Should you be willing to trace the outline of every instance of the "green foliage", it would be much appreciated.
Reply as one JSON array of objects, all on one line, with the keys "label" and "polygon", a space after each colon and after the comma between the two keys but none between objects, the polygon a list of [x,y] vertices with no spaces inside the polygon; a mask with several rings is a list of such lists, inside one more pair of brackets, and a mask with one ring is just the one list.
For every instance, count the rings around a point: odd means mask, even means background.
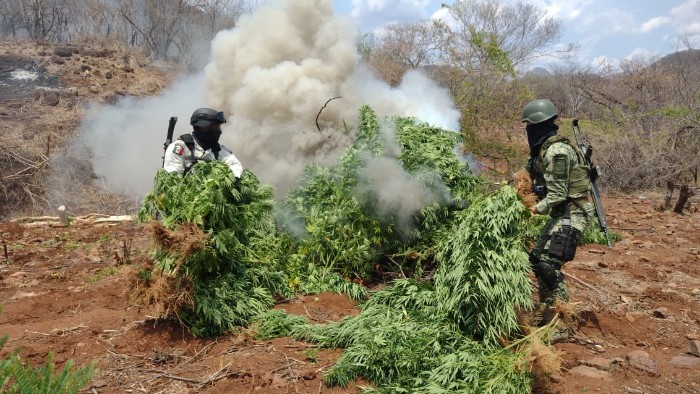
[{"label": "green foliage", "polygon": [[[313,164],[307,166],[301,184],[292,191],[284,204],[285,220],[288,227],[303,226],[303,235],[298,241],[298,253],[291,256],[290,268],[301,276],[308,275],[307,267],[318,267],[326,278],[328,272],[337,272],[348,277],[364,278],[370,273],[381,256],[425,251],[440,232],[450,226],[453,210],[465,207],[470,194],[481,184],[478,178],[472,175],[467,164],[459,161],[454,153],[456,145],[461,139],[461,135],[423,124],[411,118],[396,118],[384,126],[392,130],[395,135],[382,134],[379,120],[369,107],[365,106],[360,109],[361,123],[357,137],[335,166],[323,167]],[[435,194],[448,197],[423,209],[412,218],[414,231],[409,234],[398,232],[398,219],[390,215],[377,213],[377,196],[366,190],[360,175],[370,159],[381,157],[393,160],[425,188]],[[398,144],[402,154],[396,158],[386,156],[387,145]]]},{"label": "green foliage", "polygon": [[284,248],[289,240],[277,233],[273,213],[272,191],[270,187],[261,185],[251,172],[245,171],[240,179],[236,179],[225,164],[218,162],[197,164],[185,178],[159,171],[153,192],[147,197],[139,216],[143,220],[159,217],[169,230],[182,231],[182,225],[194,224],[203,232],[205,239],[194,242],[190,248],[173,248],[168,237],[162,238],[155,253],[156,267],[164,276],[187,278],[192,285],[193,306],[187,306],[176,314],[187,325],[193,334],[200,336],[218,335],[248,323],[249,319],[266,311],[274,304],[274,295],[291,295],[287,277],[280,269]]},{"label": "green foliage", "polygon": [[[524,223],[524,240],[531,242],[535,242],[539,236],[540,233],[549,218],[547,215],[532,215]],[[604,245],[608,245],[605,236],[596,218],[594,219],[583,234],[579,241],[579,245],[595,244]],[[611,243],[615,243],[623,239],[622,238],[621,234],[609,230],[608,232]]]},{"label": "green foliage", "polygon": [[529,263],[521,245],[519,226],[526,213],[512,188],[506,187],[495,193],[481,197],[467,209],[457,213],[456,223],[446,236],[439,256],[441,263],[433,284],[412,279],[395,280],[391,286],[376,293],[361,306],[360,315],[325,325],[311,325],[304,319],[275,312],[261,320],[257,329],[260,336],[288,335],[301,340],[315,342],[324,347],[347,349],[326,376],[327,384],[344,386],[357,378],[367,379],[377,387],[368,391],[380,393],[521,393],[530,391],[531,378],[524,353],[513,348],[501,349],[499,340],[510,338],[516,333],[515,309],[530,306],[531,286],[527,276]]},{"label": "green foliage", "polygon": [[469,28],[469,43],[480,55],[483,61],[496,70],[503,73],[511,76],[515,76],[515,68],[508,52],[502,49],[499,44],[499,38],[496,34],[491,32],[477,31],[475,27],[470,25]]},{"label": "green foliage", "polygon": [[531,283],[528,276],[530,266],[527,254],[523,249],[519,227],[526,212],[512,187],[504,187],[499,191],[476,202],[467,210],[463,212],[453,237],[439,254],[440,266],[435,276],[436,295],[441,301],[440,309],[446,313],[470,335],[482,339],[485,344],[496,345],[499,339],[514,334],[518,328],[515,309],[531,307]]},{"label": "green foliage", "polygon": [[318,357],[319,353],[318,349],[312,348],[307,348],[305,352],[305,357],[307,361],[315,363],[318,361]]},{"label": "green foliage", "polygon": [[523,239],[527,242],[536,242],[543,228],[546,224],[549,219],[549,215],[530,215],[522,224]]},{"label": "green foliage", "polygon": [[259,268],[248,268],[236,274],[232,273],[211,277],[207,279],[199,278],[194,279],[194,308],[189,308],[182,311],[179,317],[190,329],[193,335],[204,337],[218,335],[231,331],[237,327],[247,326],[250,319],[268,311],[274,304],[274,294],[289,294],[284,274]]},{"label": "green foliage", "polygon": [[[94,361],[85,367],[73,368],[74,364],[72,360],[67,361],[63,369],[59,371],[55,371],[55,353],[49,353],[45,363],[35,368],[28,367],[20,360],[18,349],[9,353],[4,359],[0,360],[0,392],[5,393],[34,394],[38,393],[49,394],[76,394],[91,380],[95,370]],[[5,336],[0,339],[0,349],[4,346],[9,337]]]},{"label": "green foliage", "polygon": [[307,269],[304,279],[296,277],[292,280],[292,288],[307,294],[317,294],[325,292],[334,292],[347,295],[350,298],[357,301],[366,299],[368,294],[366,288],[360,284],[348,280],[340,274],[333,272],[328,272],[320,270],[311,263]]},{"label": "green foliage", "polygon": [[[182,266],[185,275],[196,277],[235,270],[237,266],[229,261],[246,262],[250,255],[249,245],[271,240],[275,243],[276,231],[273,213],[272,189],[268,186],[261,185],[253,173],[245,170],[240,179],[236,179],[226,165],[220,162],[198,163],[185,178],[173,174],[169,174],[162,170],[158,172],[153,191],[146,198],[138,217],[143,221],[156,218],[161,218],[163,225],[172,230],[183,224],[194,224],[207,235],[206,247],[200,249],[186,259]],[[175,273],[178,268],[175,263],[183,256],[170,254],[165,249],[158,259],[160,268],[169,273]],[[255,256],[259,259],[276,256]]]},{"label": "green foliage", "polygon": [[280,337],[290,336],[294,328],[302,326],[309,323],[305,317],[290,315],[280,310],[270,310],[254,319],[253,325],[255,334],[255,338],[265,340]]},{"label": "green foliage", "polygon": [[[607,245],[605,234],[602,230],[597,220],[594,220],[589,226],[583,234],[579,242],[580,245],[592,244]],[[613,231],[609,230],[608,235],[612,244],[613,244],[622,240],[622,235]]]}]

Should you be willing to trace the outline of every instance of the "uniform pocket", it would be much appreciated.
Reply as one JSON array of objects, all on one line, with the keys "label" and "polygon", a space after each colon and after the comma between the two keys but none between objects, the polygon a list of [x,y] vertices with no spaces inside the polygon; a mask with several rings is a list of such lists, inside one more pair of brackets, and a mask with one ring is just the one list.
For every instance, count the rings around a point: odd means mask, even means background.
[{"label": "uniform pocket", "polygon": [[577,246],[581,236],[581,232],[572,226],[562,226],[558,231],[552,233],[548,253],[550,257],[566,262],[573,260],[575,257]]}]

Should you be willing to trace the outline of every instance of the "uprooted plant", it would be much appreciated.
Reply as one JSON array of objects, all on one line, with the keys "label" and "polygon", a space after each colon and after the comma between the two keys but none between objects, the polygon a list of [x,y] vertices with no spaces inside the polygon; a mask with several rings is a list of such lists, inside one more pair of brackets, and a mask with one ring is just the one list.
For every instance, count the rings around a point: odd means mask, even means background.
[{"label": "uprooted plant", "polygon": [[[480,182],[454,151],[461,135],[422,124],[411,118],[379,119],[369,107],[363,107],[356,139],[335,165],[324,167],[310,163],[300,183],[281,204],[275,206],[270,188],[261,184],[249,170],[237,180],[223,163],[198,163],[185,178],[159,172],[153,192],[146,198],[140,219],[161,219],[152,226],[156,245],[151,266],[141,268],[134,282],[135,293],[149,303],[159,305],[162,316],[177,317],[196,335],[218,335],[254,320],[258,337],[265,338],[289,335],[325,346],[347,348],[326,377],[327,384],[343,385],[360,376],[372,382],[379,392],[494,392],[517,393],[529,391],[532,376],[528,367],[533,347],[544,335],[541,330],[522,338],[515,312],[531,307],[528,259],[521,238],[535,227],[513,188],[507,186],[489,194],[480,191]],[[397,270],[409,278],[395,280],[392,286],[369,297],[358,316],[323,325],[310,325],[306,319],[270,309],[277,297],[290,297],[296,292],[342,291],[357,300],[367,298],[367,290],[356,283],[371,277],[378,269]],[[427,274],[422,268],[426,262],[432,268]]]},{"label": "uprooted plant", "polygon": [[[389,258],[401,265],[420,266],[419,262],[436,252],[434,239],[446,232],[454,220],[452,212],[463,208],[479,182],[453,152],[461,136],[407,118],[381,119],[367,106],[360,110],[361,120],[356,139],[336,165],[327,167],[310,164],[300,184],[275,211],[271,188],[260,184],[251,172],[247,171],[237,180],[223,163],[198,163],[185,178],[159,171],[152,193],[146,199],[140,215],[141,220],[160,218],[162,223],[152,225],[156,246],[153,266],[142,268],[134,283],[135,295],[158,307],[163,316],[178,317],[197,335],[219,334],[241,325],[270,307],[276,296],[287,297],[295,291],[310,293],[333,291],[345,293],[355,299],[367,298],[365,288],[349,280],[362,281]],[[372,176],[378,172],[393,177],[398,185],[420,195],[418,199],[384,188]]]},{"label": "uprooted plant", "polygon": [[548,369],[548,373],[557,367],[556,359],[542,345],[541,338],[546,336],[546,328],[512,342],[518,332],[516,310],[530,307],[531,284],[527,276],[529,263],[520,240],[520,227],[527,214],[512,188],[507,187],[495,193],[482,198],[460,213],[438,255],[440,266],[432,282],[413,279],[396,279],[391,287],[376,293],[362,306],[360,315],[324,325],[310,325],[306,318],[288,315],[280,311],[272,311],[260,317],[254,327],[259,338],[288,336],[317,343],[323,347],[346,348],[344,353],[326,376],[327,384],[344,386],[360,376],[377,386],[369,391],[383,393],[517,393],[530,392],[532,380],[531,368]]}]

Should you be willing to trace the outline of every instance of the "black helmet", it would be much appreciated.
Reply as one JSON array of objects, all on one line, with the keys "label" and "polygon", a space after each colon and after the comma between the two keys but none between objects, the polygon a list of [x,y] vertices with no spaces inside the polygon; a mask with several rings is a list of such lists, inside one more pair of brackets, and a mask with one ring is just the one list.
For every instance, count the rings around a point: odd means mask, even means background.
[{"label": "black helmet", "polygon": [[227,122],[223,112],[217,111],[213,109],[209,108],[199,108],[192,114],[190,124],[195,127],[202,127],[204,128],[209,126],[215,121],[222,124]]}]

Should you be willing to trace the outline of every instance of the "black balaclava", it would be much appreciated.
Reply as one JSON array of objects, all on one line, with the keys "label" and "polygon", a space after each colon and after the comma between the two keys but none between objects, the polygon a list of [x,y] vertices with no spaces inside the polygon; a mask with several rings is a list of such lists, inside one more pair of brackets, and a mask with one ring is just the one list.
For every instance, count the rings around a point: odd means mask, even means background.
[{"label": "black balaclava", "polygon": [[543,143],[550,137],[557,134],[558,127],[554,122],[556,117],[537,124],[528,124],[526,127],[528,142],[530,149],[530,156],[533,158],[539,155]]},{"label": "black balaclava", "polygon": [[219,139],[222,133],[221,128],[212,128],[208,130],[204,130],[195,128],[192,134],[204,151],[210,149],[214,152],[220,151]]}]

